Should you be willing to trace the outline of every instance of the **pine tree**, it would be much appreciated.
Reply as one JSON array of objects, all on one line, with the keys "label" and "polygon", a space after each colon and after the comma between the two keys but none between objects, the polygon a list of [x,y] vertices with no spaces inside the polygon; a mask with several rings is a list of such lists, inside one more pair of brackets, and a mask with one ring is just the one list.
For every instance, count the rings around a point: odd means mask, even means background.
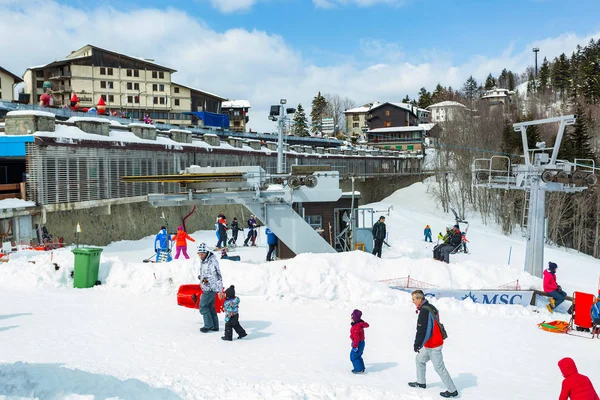
[{"label": "pine tree", "polygon": [[581,103],[577,103],[574,110],[577,117],[575,124],[570,128],[566,136],[567,136],[570,146],[569,146],[572,153],[568,159],[571,160],[575,158],[589,159],[593,159],[595,158],[590,145],[589,126],[590,116],[588,112]]},{"label": "pine tree", "polygon": [[539,76],[539,92],[544,93],[550,90],[550,84],[551,80],[550,75],[550,66],[548,61],[546,57],[545,56],[541,66]]},{"label": "pine tree", "polygon": [[408,93],[402,101],[402,103],[410,104],[411,103],[411,99],[409,98]]},{"label": "pine tree", "polygon": [[512,71],[508,71],[507,76],[507,89],[511,91],[514,91],[516,87],[516,82],[514,73]]},{"label": "pine tree", "polygon": [[462,91],[465,98],[472,102],[476,95],[477,95],[478,89],[478,85],[477,81],[472,77],[474,76],[470,76],[467,80],[463,86]]},{"label": "pine tree", "polygon": [[293,133],[297,136],[305,137],[311,135],[309,134],[308,121],[302,104],[298,104],[293,120]]},{"label": "pine tree", "polygon": [[430,93],[423,87],[419,90],[419,95],[417,103],[419,107],[424,109],[428,107],[432,104],[432,98],[431,93]]},{"label": "pine tree", "polygon": [[504,68],[499,76],[497,83],[498,83],[498,87],[501,88],[507,89],[508,87],[508,72],[506,68]]},{"label": "pine tree", "polygon": [[447,92],[445,87],[444,87],[439,83],[438,83],[432,94],[432,101],[433,103],[437,103],[446,100],[446,94]]},{"label": "pine tree", "polygon": [[314,97],[312,102],[311,117],[311,125],[312,123],[311,131],[314,137],[322,132],[322,119],[324,116],[325,111],[327,107],[327,102],[323,95],[322,97],[320,90],[317,96]]},{"label": "pine tree", "polygon": [[493,77],[491,73],[490,73],[486,79],[485,84],[484,86],[485,90],[490,90],[497,86],[497,83],[495,78]]},{"label": "pine tree", "polygon": [[528,95],[531,95],[535,93],[536,91],[536,86],[534,74],[532,69],[529,73],[527,85],[527,91]]},{"label": "pine tree", "polygon": [[569,60],[563,52],[559,57],[554,59],[551,69],[551,83],[554,90],[560,93],[561,98],[564,102],[566,96],[569,85],[570,75],[570,69]]}]

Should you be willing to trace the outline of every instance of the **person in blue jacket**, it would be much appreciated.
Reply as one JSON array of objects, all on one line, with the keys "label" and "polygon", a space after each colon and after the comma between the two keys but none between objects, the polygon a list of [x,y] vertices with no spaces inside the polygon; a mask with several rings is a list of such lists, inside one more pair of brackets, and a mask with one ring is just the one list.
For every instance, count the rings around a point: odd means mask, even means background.
[{"label": "person in blue jacket", "polygon": [[250,219],[247,222],[249,231],[247,237],[244,242],[244,246],[248,246],[248,241],[251,241],[251,246],[256,247],[256,240],[258,231],[257,230],[258,227],[257,222],[255,218],[255,215],[251,215]]},{"label": "person in blue jacket", "polygon": [[425,229],[424,230],[424,234],[425,238],[424,241],[427,241],[432,242],[432,233],[431,229],[429,225],[426,225]]},{"label": "person in blue jacket", "polygon": [[267,243],[269,247],[269,249],[266,257],[266,261],[273,261],[272,256],[276,248],[278,243],[278,239],[274,233],[269,229],[271,228],[266,228],[265,233],[267,237]]},{"label": "person in blue jacket", "polygon": [[170,247],[171,237],[167,232],[166,226],[162,226],[155,238],[154,244],[154,248],[156,255],[156,262],[159,262],[161,252],[165,252],[167,255],[167,262],[172,260]]}]

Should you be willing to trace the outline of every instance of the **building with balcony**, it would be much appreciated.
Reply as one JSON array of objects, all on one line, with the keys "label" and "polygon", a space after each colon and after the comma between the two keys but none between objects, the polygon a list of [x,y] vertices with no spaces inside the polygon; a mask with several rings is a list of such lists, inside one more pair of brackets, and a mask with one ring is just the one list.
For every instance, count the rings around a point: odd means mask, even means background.
[{"label": "building with balcony", "polygon": [[20,78],[9,71],[5,69],[0,66],[0,100],[13,101],[14,99],[14,86],[19,83],[24,81]]},{"label": "building with balcony", "polygon": [[481,98],[483,100],[487,101],[489,105],[506,105],[510,104],[511,100],[511,96],[514,95],[514,92],[507,89],[500,88],[494,88],[490,90],[486,90]]},{"label": "building with balcony", "polygon": [[402,126],[379,128],[370,129],[367,133],[368,140],[368,144],[381,149],[411,152],[423,152],[425,136],[428,128],[425,124],[420,126]]},{"label": "building with balcony", "polygon": [[246,127],[249,121],[248,111],[251,107],[249,100],[229,100],[222,103],[221,109],[223,114],[229,114],[229,129],[238,132],[246,132]]},{"label": "building with balcony", "polygon": [[81,108],[95,107],[101,97],[106,104],[107,112],[115,111],[131,115],[135,119],[141,119],[145,114],[157,122],[180,124],[189,124],[193,122],[191,116],[182,114],[184,112],[195,111],[202,106],[204,111],[219,112],[223,97],[174,83],[172,77],[176,70],[156,63],[151,60],[129,56],[90,45],[86,46],[72,52],[64,59],[52,62],[48,64],[27,69],[24,75],[25,93],[29,94],[29,102],[37,105],[44,90],[44,82],[50,82],[54,105],[58,107],[70,105],[70,99],[76,93]]}]

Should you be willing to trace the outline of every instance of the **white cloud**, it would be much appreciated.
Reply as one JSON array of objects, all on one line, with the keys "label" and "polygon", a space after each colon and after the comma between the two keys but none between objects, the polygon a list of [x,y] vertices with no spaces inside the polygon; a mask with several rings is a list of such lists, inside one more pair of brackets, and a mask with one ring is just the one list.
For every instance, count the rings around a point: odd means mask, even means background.
[{"label": "white cloud", "polygon": [[[269,104],[278,104],[279,98],[287,98],[291,108],[301,102],[309,112],[312,99],[318,91],[350,97],[360,104],[373,100],[397,101],[407,95],[414,97],[422,86],[431,91],[437,83],[459,89],[470,74],[482,81],[490,72],[497,76],[503,67],[519,73],[533,63],[532,47],[540,47],[540,62],[545,55],[550,59],[565,51],[569,56],[577,44],[586,45],[592,37],[600,38],[600,32],[585,36],[567,34],[530,43],[517,51],[511,43],[495,57],[474,56],[460,66],[452,62],[448,50],[425,49],[417,55],[406,55],[400,45],[375,39],[366,39],[356,44],[363,50],[354,58],[339,57],[333,66],[317,66],[312,64],[298,51],[285,42],[284,38],[259,30],[232,29],[222,32],[216,31],[184,12],[172,8],[165,10],[143,8],[125,11],[101,7],[86,12],[51,0],[0,0],[0,12],[3,22],[0,26],[0,37],[7,38],[2,45],[2,66],[19,76],[30,66],[43,64],[66,56],[69,52],[89,43],[129,55],[155,59],[157,63],[179,70],[173,77],[174,81],[218,94],[233,99],[248,99],[251,103],[250,124],[255,131],[275,131],[275,124],[267,120]],[[48,24],[48,21],[62,21],[62,24]],[[182,26],[186,39],[182,40]]]},{"label": "white cloud", "polygon": [[211,5],[219,10],[224,13],[231,13],[239,11],[244,11],[250,9],[254,4],[256,0],[210,0]]},{"label": "white cloud", "polygon": [[332,8],[338,6],[344,6],[355,5],[361,7],[368,7],[380,4],[386,4],[396,6],[401,6],[406,4],[408,0],[313,0],[314,5],[319,8]]}]

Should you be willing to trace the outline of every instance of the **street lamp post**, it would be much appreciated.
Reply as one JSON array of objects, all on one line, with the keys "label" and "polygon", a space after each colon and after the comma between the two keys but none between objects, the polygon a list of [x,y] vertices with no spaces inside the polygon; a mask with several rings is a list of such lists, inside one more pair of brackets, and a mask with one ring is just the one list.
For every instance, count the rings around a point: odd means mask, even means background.
[{"label": "street lamp post", "polygon": [[284,174],[284,167],[283,136],[283,127],[285,115],[284,105],[287,103],[287,99],[280,99],[280,114],[278,124],[278,146],[277,169],[277,174]]}]

